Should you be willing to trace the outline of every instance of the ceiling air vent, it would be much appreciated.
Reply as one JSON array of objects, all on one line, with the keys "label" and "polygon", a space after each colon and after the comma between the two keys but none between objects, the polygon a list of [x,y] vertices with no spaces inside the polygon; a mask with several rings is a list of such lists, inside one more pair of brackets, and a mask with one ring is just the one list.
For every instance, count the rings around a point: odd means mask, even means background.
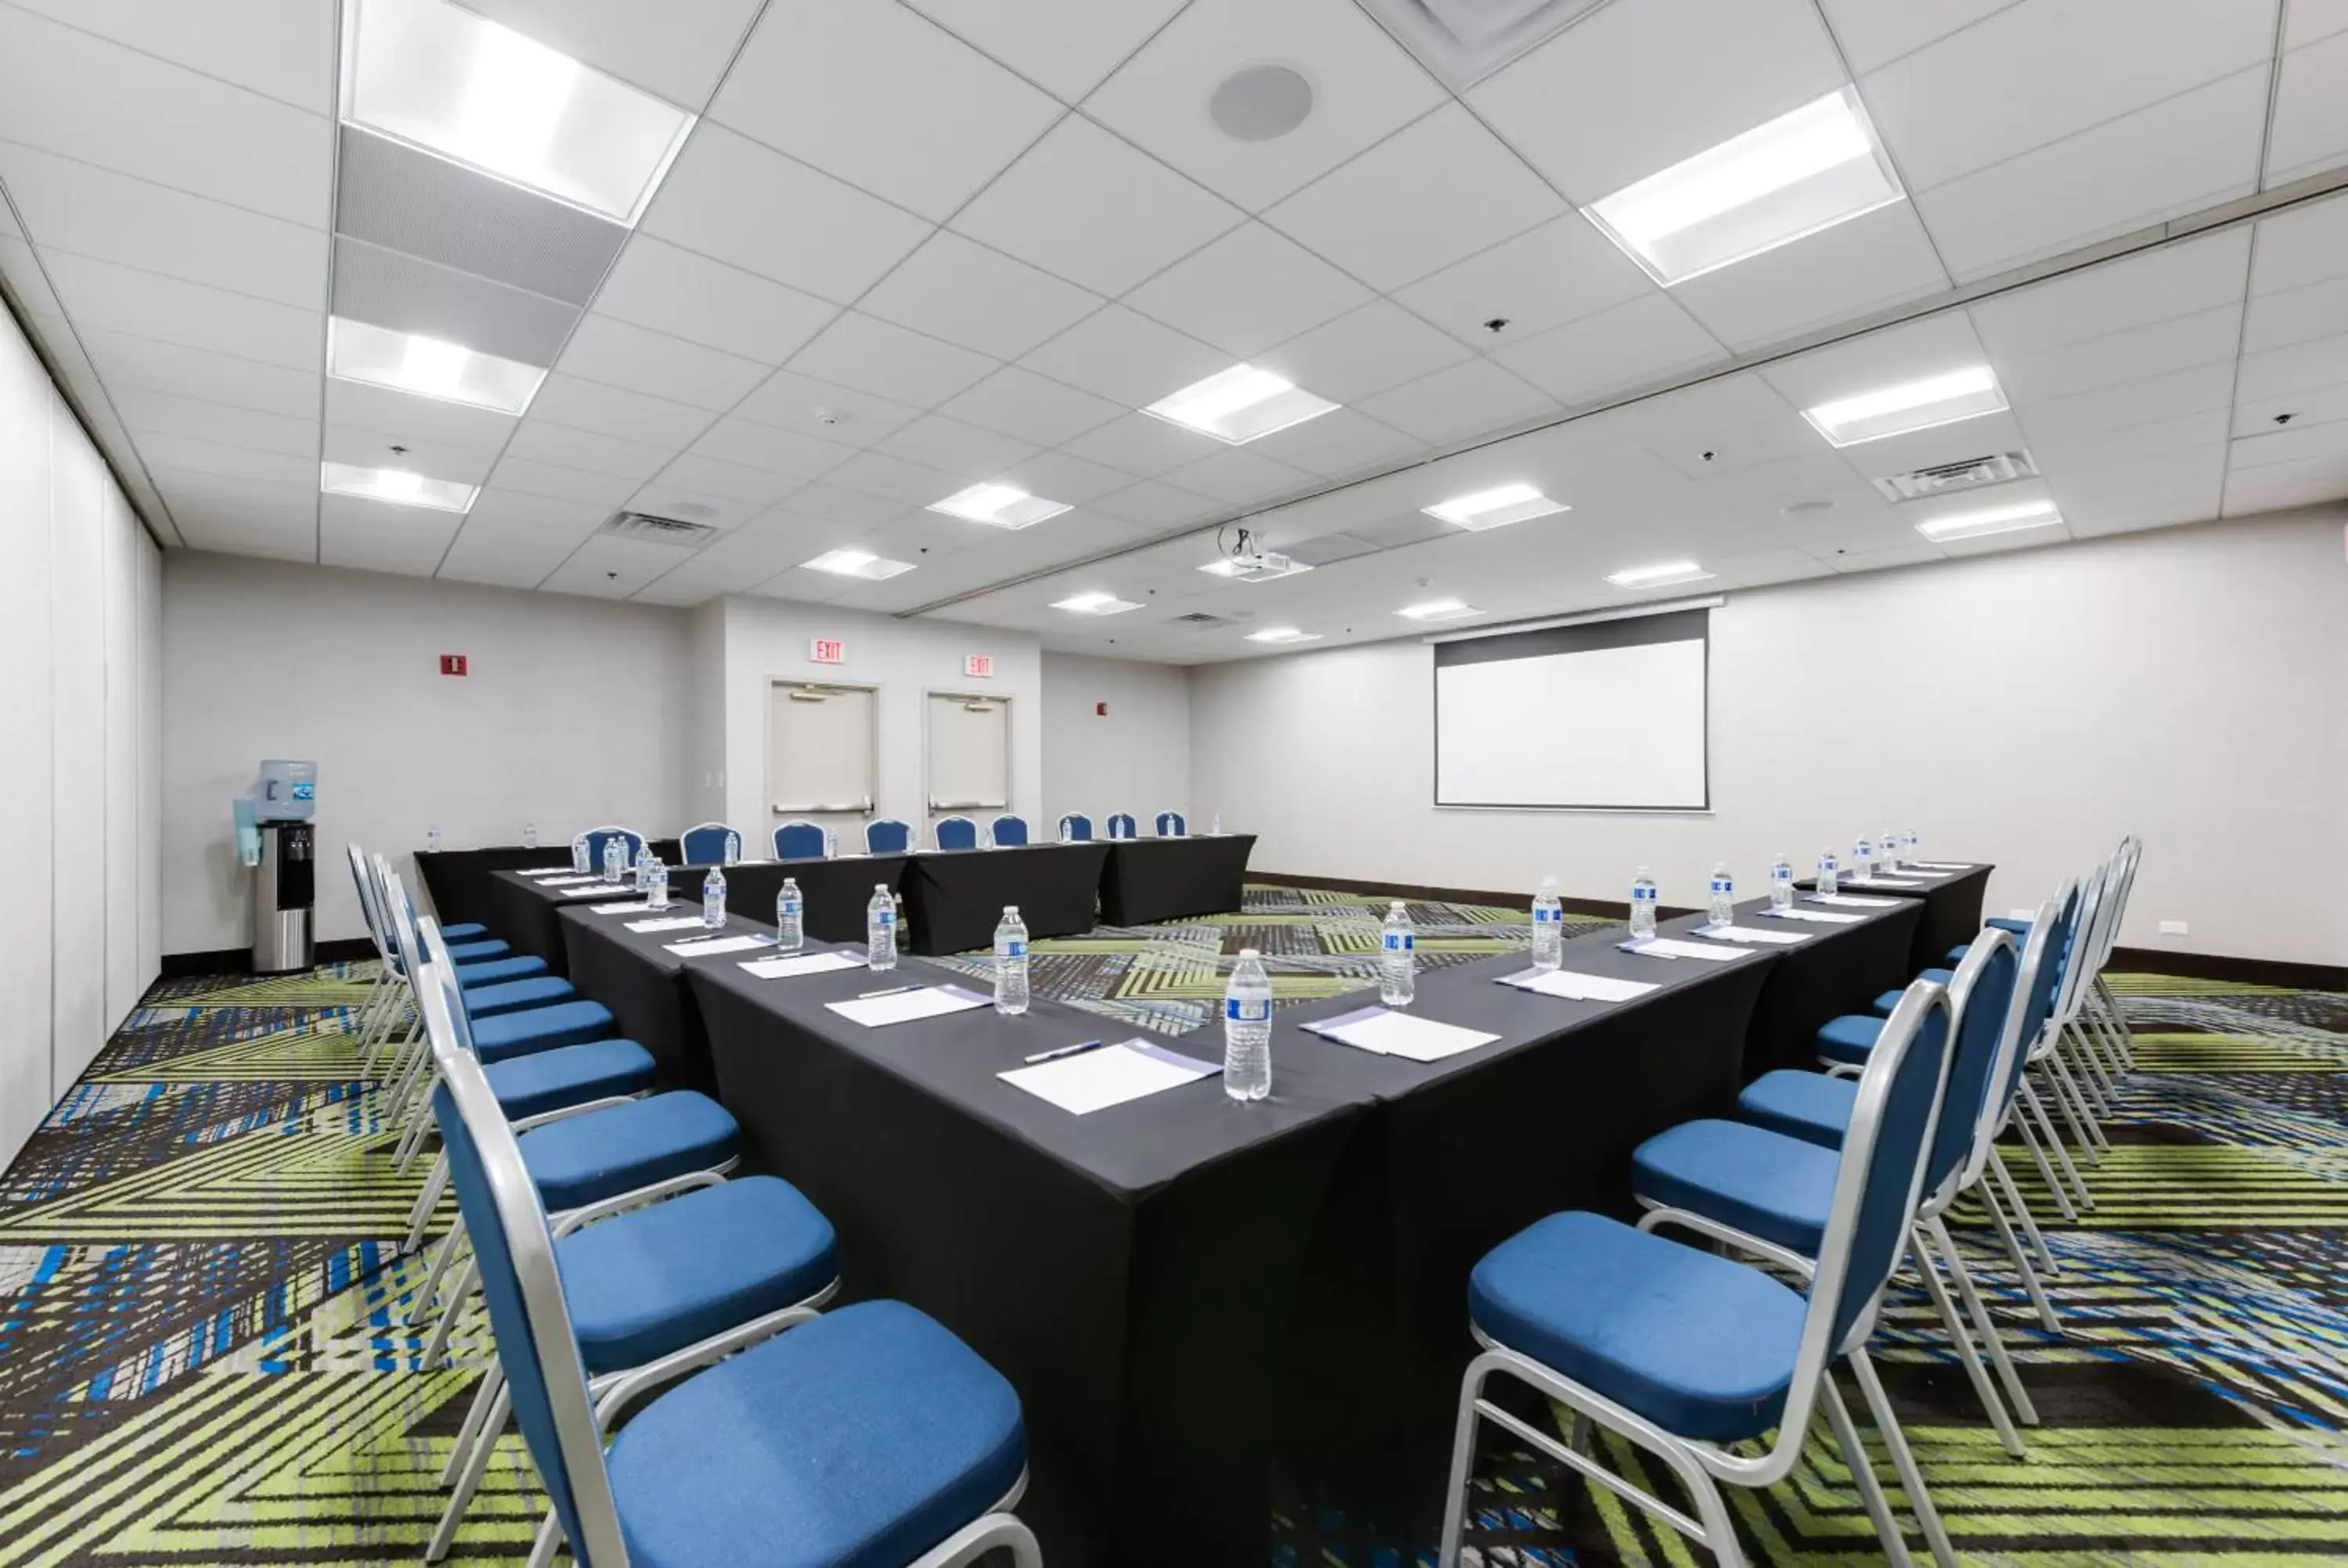
[{"label": "ceiling air vent", "polygon": [[1433,71],[1455,87],[1464,87],[1543,41],[1582,15],[1596,8],[1601,0],[1360,0],[1365,8]]},{"label": "ceiling air vent", "polygon": [[1872,485],[1889,500],[1897,502],[1933,497],[2038,477],[2039,470],[2027,449],[1942,464],[1908,473],[1875,478]]},{"label": "ceiling air vent", "polygon": [[720,530],[711,525],[623,510],[615,514],[596,530],[600,535],[634,539],[695,551],[715,538]]},{"label": "ceiling air vent", "polygon": [[1202,612],[1190,612],[1172,619],[1169,624],[1200,630],[1231,624],[1234,618]]}]

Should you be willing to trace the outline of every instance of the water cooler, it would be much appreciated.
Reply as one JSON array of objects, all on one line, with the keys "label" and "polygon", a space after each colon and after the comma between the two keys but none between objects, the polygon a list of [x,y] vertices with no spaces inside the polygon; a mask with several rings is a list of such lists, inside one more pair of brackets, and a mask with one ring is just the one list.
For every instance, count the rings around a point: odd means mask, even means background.
[{"label": "water cooler", "polygon": [[314,827],[315,764],[307,761],[264,760],[252,794],[236,802],[241,852],[245,863],[253,869],[252,968],[257,975],[306,971],[314,963],[314,913],[316,889]]}]

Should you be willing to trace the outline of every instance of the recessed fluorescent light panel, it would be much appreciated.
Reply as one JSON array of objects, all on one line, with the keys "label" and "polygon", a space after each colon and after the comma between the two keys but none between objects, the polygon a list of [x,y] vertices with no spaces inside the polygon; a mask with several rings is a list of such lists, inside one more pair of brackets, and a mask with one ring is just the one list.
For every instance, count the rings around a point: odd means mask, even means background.
[{"label": "recessed fluorescent light panel", "polygon": [[2058,507],[2051,499],[1948,514],[1916,525],[1917,531],[1936,543],[2055,526],[2063,521]]},{"label": "recessed fluorescent light panel", "polygon": [[1141,410],[1145,413],[1234,446],[1244,444],[1334,410],[1338,405],[1297,387],[1283,376],[1241,364],[1185,388]]},{"label": "recessed fluorescent light panel", "polygon": [[444,340],[389,330],[346,318],[332,317],[329,323],[329,373],[335,377],[514,415],[524,413],[547,373],[545,369],[480,353]]},{"label": "recessed fluorescent light panel", "polygon": [[1395,612],[1400,617],[1424,622],[1451,620],[1480,614],[1481,610],[1455,597],[1430,600],[1406,607]]},{"label": "recessed fluorescent light panel", "polygon": [[408,471],[366,467],[334,462],[322,463],[321,488],[326,493],[462,514],[469,509],[477,492],[477,487],[432,478]]},{"label": "recessed fluorescent light panel", "polygon": [[1609,575],[1607,580],[1617,587],[1631,589],[1643,589],[1708,579],[1715,576],[1694,561],[1681,560],[1624,569]]},{"label": "recessed fluorescent light panel", "polygon": [[2006,409],[2008,405],[1990,367],[1982,364],[1825,403],[1805,410],[1804,417],[1836,446],[1843,447],[1954,423]]},{"label": "recessed fluorescent light panel", "polygon": [[1305,632],[1292,627],[1275,627],[1247,634],[1246,640],[1263,643],[1277,644],[1299,643],[1320,640],[1323,634]]},{"label": "recessed fluorescent light panel", "polygon": [[694,123],[692,115],[446,0],[355,0],[345,44],[342,115],[349,122],[400,139],[629,226],[634,225]]},{"label": "recessed fluorescent light panel", "polygon": [[1075,613],[1101,616],[1117,614],[1141,608],[1138,602],[1125,600],[1109,592],[1094,591],[1077,594],[1054,603],[1053,608]]},{"label": "recessed fluorescent light panel", "polygon": [[1422,509],[1426,514],[1470,530],[1486,529],[1571,509],[1565,505],[1549,498],[1531,484],[1516,483],[1453,498]]},{"label": "recessed fluorescent light panel", "polygon": [[912,564],[878,557],[869,552],[851,549],[834,549],[801,564],[807,569],[870,580],[884,580],[913,569]]},{"label": "recessed fluorescent light panel", "polygon": [[984,483],[974,485],[930,506],[925,509],[1009,529],[1024,528],[1070,510],[1069,505],[1036,497],[1008,485]]},{"label": "recessed fluorescent light panel", "polygon": [[1666,287],[1789,243],[1902,199],[1903,193],[1854,88],[1845,87],[1596,201],[1588,210],[1602,231]]}]

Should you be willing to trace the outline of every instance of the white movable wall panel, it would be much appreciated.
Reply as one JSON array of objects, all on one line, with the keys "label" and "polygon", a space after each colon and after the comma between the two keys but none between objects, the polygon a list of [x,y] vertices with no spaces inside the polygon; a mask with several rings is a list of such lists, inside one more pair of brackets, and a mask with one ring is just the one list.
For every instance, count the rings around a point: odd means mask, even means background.
[{"label": "white movable wall panel", "polygon": [[52,945],[48,905],[52,835],[48,461],[50,384],[38,361],[0,313],[0,821],[9,825],[11,885],[31,895],[0,898],[0,1165],[5,1165],[49,1110],[54,1099],[50,1043]]},{"label": "white movable wall panel", "polygon": [[159,974],[162,950],[161,844],[162,796],[161,740],[164,670],[161,630],[162,551],[142,529],[138,530],[139,662],[137,700],[139,728],[139,784],[138,971],[143,985]]},{"label": "white movable wall panel", "polygon": [[140,851],[139,748],[139,527],[118,490],[104,486],[103,531],[104,717],[107,762],[103,774],[105,860],[105,917],[104,1023],[108,1033],[132,1010],[146,985],[139,954]]},{"label": "white movable wall panel", "polygon": [[106,1037],[107,856],[106,570],[106,474],[64,400],[51,394],[51,610],[53,630],[53,912],[55,949],[52,1061],[57,1090],[61,1093],[96,1055]]}]

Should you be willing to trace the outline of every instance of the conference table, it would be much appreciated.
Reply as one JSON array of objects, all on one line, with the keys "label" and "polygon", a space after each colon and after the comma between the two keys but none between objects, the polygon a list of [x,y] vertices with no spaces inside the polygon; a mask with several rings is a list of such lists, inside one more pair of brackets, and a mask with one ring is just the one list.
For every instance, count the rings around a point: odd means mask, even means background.
[{"label": "conference table", "polygon": [[551,974],[568,977],[569,964],[561,916],[567,907],[632,901],[641,903],[644,897],[630,884],[606,885],[599,881],[564,886],[548,886],[519,870],[502,870],[489,874],[491,915],[487,923],[494,936],[508,942],[516,955],[541,958]]},{"label": "conference table", "polygon": [[1249,834],[1214,834],[1185,836],[1110,840],[1098,886],[1101,923],[1115,927],[1131,927],[1241,909],[1246,870],[1256,839]]},{"label": "conference table", "polygon": [[[740,862],[722,868],[728,884],[728,908],[761,921],[771,921],[784,880],[797,880],[802,897],[804,929],[809,938],[831,943],[863,940],[869,907],[876,886],[885,886],[894,895],[901,893],[907,856],[851,854],[831,856]],[[672,873],[672,895],[691,897],[696,908],[707,866],[691,866]]]},{"label": "conference table", "polygon": [[[1864,884],[1844,876],[1839,882],[1839,892],[1872,897],[1895,897],[1919,903],[1922,912],[1913,932],[1903,982],[1925,968],[1946,967],[1948,951],[1971,940],[1981,927],[1987,885],[1995,866],[1989,863],[1933,862],[1960,868],[1952,871],[1904,870],[1889,878],[1878,876]],[[1814,878],[1797,884],[1805,892],[1816,889]]]},{"label": "conference table", "polygon": [[[496,914],[491,878],[499,871],[548,868],[569,864],[572,856],[569,840],[531,846],[502,845],[466,849],[418,850],[414,857],[438,917],[444,926],[475,921],[495,927]],[[682,854],[678,839],[650,840],[652,852],[673,864]]]},{"label": "conference table", "polygon": [[948,851],[925,850],[908,856],[902,883],[908,933],[900,940],[906,952],[933,956],[990,948],[1005,906],[1017,905],[1031,940],[1083,934],[1092,928],[1108,845],[1103,840]]},{"label": "conference table", "polygon": [[640,931],[630,927],[647,922],[698,917],[698,900],[674,903],[665,912],[640,907],[599,914],[590,900],[558,909],[568,974],[578,993],[612,1009],[619,1036],[640,1042],[654,1058],[660,1089],[716,1092],[705,1031],[694,994],[683,977],[688,959],[671,950],[671,946],[709,937],[773,936],[773,927],[760,920],[733,914],[719,933],[695,928]]}]

